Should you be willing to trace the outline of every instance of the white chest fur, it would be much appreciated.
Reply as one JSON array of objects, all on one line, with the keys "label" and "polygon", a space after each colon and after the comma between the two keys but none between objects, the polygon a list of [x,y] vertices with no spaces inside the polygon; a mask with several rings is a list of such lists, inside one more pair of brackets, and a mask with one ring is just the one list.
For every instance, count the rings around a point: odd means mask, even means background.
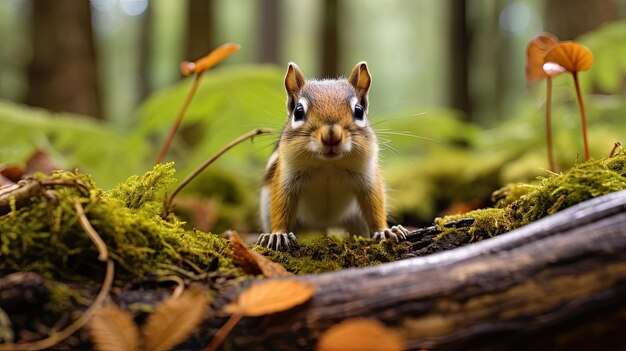
[{"label": "white chest fur", "polygon": [[330,227],[341,227],[346,218],[359,214],[360,210],[357,201],[355,189],[355,182],[357,181],[349,172],[344,169],[332,166],[326,166],[314,170],[306,175],[306,180],[302,182],[299,192],[299,197],[297,207],[297,221],[302,227],[318,229],[326,229]]}]

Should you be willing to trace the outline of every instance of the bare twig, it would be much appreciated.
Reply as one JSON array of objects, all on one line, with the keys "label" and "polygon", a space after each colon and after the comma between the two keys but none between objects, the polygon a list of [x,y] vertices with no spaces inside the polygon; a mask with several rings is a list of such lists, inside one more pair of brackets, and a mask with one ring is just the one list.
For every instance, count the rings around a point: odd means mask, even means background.
[{"label": "bare twig", "polygon": [[50,187],[59,186],[67,186],[74,187],[81,192],[82,195],[88,196],[90,192],[88,187],[79,180],[77,179],[72,180],[54,179],[46,179],[37,181],[43,186],[52,186]]},{"label": "bare twig", "polygon": [[162,269],[165,269],[183,276],[189,279],[193,280],[197,280],[201,279],[201,275],[197,275],[191,272],[177,266],[170,265],[164,264],[157,264],[157,268],[158,267]]},{"label": "bare twig", "polygon": [[27,201],[41,190],[41,184],[34,180],[21,180],[16,184],[0,189],[0,215],[3,215],[11,211],[11,203],[13,200],[17,204]]},{"label": "bare twig", "polygon": [[232,141],[215,154],[208,159],[182,181],[165,201],[162,217],[165,218],[170,213],[173,200],[180,190],[184,187],[207,167],[224,154],[235,146],[248,139],[254,138],[257,135],[274,133],[275,130],[263,128],[257,128],[238,137]]},{"label": "bare twig", "polygon": [[89,189],[81,182],[77,180],[46,179],[42,180],[28,179],[23,179],[17,183],[0,189],[0,215],[3,215],[11,211],[11,202],[14,201],[18,205],[25,203],[31,198],[41,193],[42,187],[44,188],[60,186],[67,186],[76,188],[82,195],[87,196],[89,195]]},{"label": "bare twig", "polygon": [[185,288],[185,284],[183,280],[183,279],[178,276],[174,275],[169,275],[165,276],[157,277],[157,281],[162,282],[175,282],[177,285],[172,294],[171,295],[172,298],[176,298],[182,294]]},{"label": "bare twig", "polygon": [[611,151],[609,154],[609,158],[613,157],[616,153],[617,150],[622,146],[621,142],[617,141],[618,142],[615,142]]},{"label": "bare twig", "polygon": [[81,226],[85,232],[93,242],[99,251],[99,255],[98,259],[101,261],[107,261],[108,257],[108,253],[106,245],[102,239],[92,226],[86,216],[84,210],[82,206],[77,199],[74,200],[74,206],[79,217],[80,222]]},{"label": "bare twig", "polygon": [[231,316],[227,321],[216,333],[211,340],[210,344],[206,347],[204,351],[215,351],[222,343],[226,337],[239,321],[242,317],[242,315],[236,313],[231,315]]}]

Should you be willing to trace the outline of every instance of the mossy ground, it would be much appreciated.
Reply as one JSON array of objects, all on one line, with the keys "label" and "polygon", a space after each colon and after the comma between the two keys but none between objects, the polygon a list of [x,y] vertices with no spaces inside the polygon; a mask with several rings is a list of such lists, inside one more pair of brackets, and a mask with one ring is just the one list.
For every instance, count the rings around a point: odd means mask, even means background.
[{"label": "mossy ground", "polygon": [[[463,214],[439,218],[435,221],[442,231],[439,238],[449,235],[469,234],[472,242],[501,234],[523,226],[539,219],[586,200],[620,190],[626,189],[626,153],[622,148],[616,155],[610,158],[593,160],[575,165],[572,169],[564,173],[550,174],[540,179],[537,184],[527,184],[523,183],[511,184],[493,193],[495,207],[473,211]],[[444,224],[464,218],[474,218],[475,222],[470,227],[464,228],[445,228]]]},{"label": "mossy ground", "polygon": [[[104,273],[104,264],[98,260],[98,251],[80,225],[74,205],[77,200],[84,207],[87,218],[106,244],[110,255],[116,263],[116,286],[122,286],[128,282],[150,276],[178,274],[182,271],[202,270],[215,272],[231,279],[245,276],[244,272],[233,265],[231,249],[227,240],[216,234],[186,229],[184,223],[172,216],[164,220],[160,216],[167,187],[174,181],[172,164],[162,164],[141,176],[134,176],[110,191],[103,191],[96,186],[90,176],[76,172],[58,172],[49,177],[38,176],[41,181],[60,183],[32,196],[28,204],[13,207],[10,213],[0,216],[0,272],[31,271],[43,276],[55,287],[52,299],[58,307],[74,303],[84,306],[86,300],[66,285],[85,284],[89,283],[99,285]],[[450,235],[468,235],[475,241],[501,234],[591,198],[626,188],[626,154],[622,149],[615,157],[578,164],[568,172],[548,175],[535,184],[515,184],[507,186],[494,194],[495,207],[442,218],[436,220],[442,231],[440,239]],[[413,256],[412,242],[395,244],[387,240],[377,244],[368,238],[324,236],[302,241],[300,248],[292,254],[277,252],[255,246],[255,250],[283,265],[290,271],[297,274],[327,272],[346,268],[368,266]],[[468,217],[476,219],[471,226],[462,228],[444,228],[445,223]]]},{"label": "mossy ground", "polygon": [[77,200],[82,205],[90,223],[106,244],[110,255],[118,266],[116,277],[120,279],[133,278],[157,272],[167,266],[185,266],[187,261],[199,267],[210,267],[215,260],[219,260],[219,269],[233,269],[229,247],[226,241],[213,234],[184,229],[181,221],[160,219],[165,188],[174,181],[172,164],[164,164],[140,177],[134,176],[107,193],[97,188],[90,176],[75,172],[58,172],[49,177],[38,177],[42,180],[63,183],[31,197],[29,204],[14,209],[8,214],[0,217],[0,253],[2,257],[1,269],[5,271],[18,270],[35,272],[49,279],[61,279],[65,281],[82,281],[88,278],[101,276],[105,266],[97,259],[99,252],[80,225],[74,205]]}]

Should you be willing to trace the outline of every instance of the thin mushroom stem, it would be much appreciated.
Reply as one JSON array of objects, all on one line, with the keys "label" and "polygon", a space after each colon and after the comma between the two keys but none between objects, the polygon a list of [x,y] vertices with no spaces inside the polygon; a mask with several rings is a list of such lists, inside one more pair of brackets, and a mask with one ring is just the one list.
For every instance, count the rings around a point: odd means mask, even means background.
[{"label": "thin mushroom stem", "polygon": [[550,171],[556,172],[556,167],[553,154],[552,136],[551,117],[551,107],[552,85],[552,79],[549,75],[546,80],[547,84],[546,97],[546,133],[547,147],[549,166]]},{"label": "thin mushroom stem", "polygon": [[587,134],[586,115],[582,96],[578,76],[578,72],[574,71],[572,73],[576,90],[581,117],[582,128],[584,148],[585,157],[585,161],[589,160],[590,157],[589,152],[589,147],[588,145]]},{"label": "thin mushroom stem", "polygon": [[202,74],[196,74],[193,83],[177,116],[160,151],[159,155],[156,161],[156,165],[164,161],[172,141],[181,123],[187,109],[196,92],[198,87],[201,80]]}]

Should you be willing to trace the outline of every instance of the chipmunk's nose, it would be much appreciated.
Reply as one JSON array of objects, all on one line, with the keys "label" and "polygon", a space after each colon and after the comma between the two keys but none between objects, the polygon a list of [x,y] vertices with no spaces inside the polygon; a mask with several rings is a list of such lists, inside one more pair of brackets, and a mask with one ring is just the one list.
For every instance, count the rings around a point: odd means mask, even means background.
[{"label": "chipmunk's nose", "polygon": [[342,129],[340,125],[334,124],[329,124],[331,125],[324,126],[321,135],[321,140],[324,145],[328,146],[332,146],[340,144],[342,140],[343,136]]}]

